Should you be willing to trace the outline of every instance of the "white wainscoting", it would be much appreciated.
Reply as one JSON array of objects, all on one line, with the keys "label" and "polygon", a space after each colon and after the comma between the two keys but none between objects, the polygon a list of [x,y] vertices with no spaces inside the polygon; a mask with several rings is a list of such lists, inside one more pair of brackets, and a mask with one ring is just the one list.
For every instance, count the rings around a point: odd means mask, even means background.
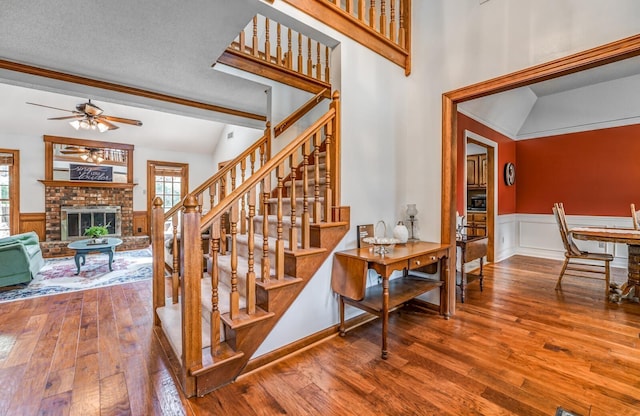
[{"label": "white wainscoting", "polygon": [[[554,259],[564,260],[564,249],[557,225],[553,214],[546,215],[538,214],[515,214],[515,223],[516,243],[512,254],[517,254]],[[593,226],[615,228],[632,228],[631,217],[579,216],[567,215],[567,222],[570,229],[576,227]],[[584,250],[593,252],[608,253],[614,255],[612,266],[626,268],[628,252],[626,244],[620,244],[575,240],[577,245]],[[498,261],[507,257],[502,257],[500,252],[496,250]],[[502,232],[502,226],[498,226],[498,239]],[[498,216],[499,224],[502,216]],[[505,251],[505,255],[509,252]]]}]

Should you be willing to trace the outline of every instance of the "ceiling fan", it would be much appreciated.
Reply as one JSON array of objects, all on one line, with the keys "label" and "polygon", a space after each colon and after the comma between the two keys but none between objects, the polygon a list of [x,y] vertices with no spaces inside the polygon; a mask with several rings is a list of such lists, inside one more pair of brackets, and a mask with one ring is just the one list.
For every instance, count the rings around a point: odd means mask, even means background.
[{"label": "ceiling fan", "polygon": [[116,117],[103,114],[103,110],[90,101],[76,105],[76,110],[69,110],[35,103],[27,102],[28,104],[74,113],[70,116],[56,117],[48,118],[48,120],[71,120],[70,123],[76,130],[81,129],[96,129],[102,132],[119,128],[115,123],[122,123],[137,126],[142,126],[142,122],[138,120]]}]

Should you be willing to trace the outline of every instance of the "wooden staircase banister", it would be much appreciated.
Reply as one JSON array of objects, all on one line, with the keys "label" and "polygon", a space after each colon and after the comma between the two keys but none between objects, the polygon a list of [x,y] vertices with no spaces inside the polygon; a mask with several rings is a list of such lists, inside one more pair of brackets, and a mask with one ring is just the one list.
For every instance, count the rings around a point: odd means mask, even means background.
[{"label": "wooden staircase banister", "polygon": [[329,120],[335,116],[336,111],[333,107],[319,119],[280,151],[276,157],[272,158],[249,178],[229,194],[206,214],[201,217],[201,231],[206,230],[214,219],[228,210],[232,204],[236,202],[253,187],[254,187],[264,178],[273,171],[289,157],[291,153],[300,147],[304,141],[309,139],[310,136],[318,132]]},{"label": "wooden staircase banister", "polygon": [[275,126],[274,131],[274,137],[276,138],[284,132],[288,128],[305,115],[326,98],[327,98],[328,89],[325,88],[287,117],[282,121]]},{"label": "wooden staircase banister", "polygon": [[[270,122],[267,122],[267,124],[264,135],[252,145],[218,171],[194,190],[190,192],[190,194],[196,196],[203,193],[227,174],[231,170],[235,168],[251,154],[264,144],[267,144],[267,158],[269,157],[270,151]],[[165,221],[170,219],[178,210],[184,207],[184,202],[187,196],[177,204],[173,206],[170,210],[165,213]]]},{"label": "wooden staircase banister", "polygon": [[[174,366],[176,378],[187,396],[202,395],[235,380],[270,332],[349,229],[348,208],[337,206],[339,199],[340,94],[336,91],[326,113],[268,160],[264,151],[265,143],[252,145],[253,153],[248,149],[227,165],[235,165],[213,176],[220,180],[210,179],[187,195],[171,217],[174,225],[171,256],[174,260],[173,274],[168,279],[161,265],[164,261],[164,250],[170,244],[164,235],[165,218],[160,197],[154,200],[151,226],[154,256],[153,296],[156,330]],[[165,285],[170,281],[175,284],[172,290],[173,300],[165,296]],[[203,215],[204,195],[209,189],[210,209]],[[204,241],[209,241],[207,250],[203,250]],[[301,210],[296,207],[296,200],[300,200]],[[181,227],[179,239],[176,223]],[[260,165],[253,166],[257,157]]]}]

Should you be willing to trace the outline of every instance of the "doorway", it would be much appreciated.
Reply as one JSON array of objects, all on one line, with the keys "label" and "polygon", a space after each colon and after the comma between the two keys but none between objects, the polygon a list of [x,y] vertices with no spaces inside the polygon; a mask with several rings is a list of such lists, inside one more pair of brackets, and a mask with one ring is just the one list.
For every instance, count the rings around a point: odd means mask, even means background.
[{"label": "doorway", "polygon": [[[494,262],[495,232],[495,219],[497,211],[497,187],[496,177],[497,144],[491,140],[467,130],[464,133],[465,141],[465,147],[459,150],[463,153],[463,159],[467,160],[465,171],[466,182],[464,188],[464,193],[460,196],[463,202],[468,225],[470,221],[474,226],[468,229],[475,235],[488,236],[487,251],[487,262]],[[475,168],[475,172],[469,171]]]},{"label": "doorway", "polygon": [[168,211],[186,196],[188,189],[188,164],[184,163],[157,161],[148,160],[147,163],[147,201],[148,223],[151,224],[151,207],[156,196],[162,198],[164,212]]},{"label": "doorway", "polygon": [[[456,177],[458,147],[456,138],[457,112],[457,104],[470,100],[501,92],[553,78],[559,77],[640,55],[640,34],[627,38],[526,69],[452,91],[443,94],[442,107],[443,114],[442,139],[442,175],[441,240],[442,244],[452,244],[455,238],[456,208],[458,199]],[[449,291],[449,314],[454,316],[456,303],[456,291]],[[452,288],[455,283],[455,268],[450,268],[447,283]]]},{"label": "doorway", "polygon": [[20,212],[19,197],[19,150],[0,149],[0,238],[6,237],[19,232],[19,216]]}]

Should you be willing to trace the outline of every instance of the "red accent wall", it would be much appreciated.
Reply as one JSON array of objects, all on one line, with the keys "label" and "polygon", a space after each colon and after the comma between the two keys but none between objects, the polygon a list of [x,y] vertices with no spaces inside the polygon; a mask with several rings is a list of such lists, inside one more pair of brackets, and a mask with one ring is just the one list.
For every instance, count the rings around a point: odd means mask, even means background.
[{"label": "red accent wall", "polygon": [[563,202],[567,214],[578,215],[609,216],[628,216],[630,202],[640,206],[640,125],[634,125],[559,135],[535,139],[516,141],[516,180],[518,187],[516,201],[518,213],[550,214],[554,202]]},{"label": "red accent wall", "polygon": [[[510,214],[516,212],[516,190],[519,180],[519,168],[516,159],[516,142],[507,137],[459,112],[457,115],[457,144],[458,148],[457,157],[457,211],[461,213],[464,212],[463,199],[462,197],[464,190],[466,178],[464,175],[464,169],[466,161],[463,155],[463,151],[465,144],[464,135],[465,129],[492,141],[498,143],[498,176],[496,179],[498,182],[498,215]],[[513,162],[516,166],[516,183],[512,186],[506,186],[503,179],[503,175],[504,165],[509,162]]]}]

